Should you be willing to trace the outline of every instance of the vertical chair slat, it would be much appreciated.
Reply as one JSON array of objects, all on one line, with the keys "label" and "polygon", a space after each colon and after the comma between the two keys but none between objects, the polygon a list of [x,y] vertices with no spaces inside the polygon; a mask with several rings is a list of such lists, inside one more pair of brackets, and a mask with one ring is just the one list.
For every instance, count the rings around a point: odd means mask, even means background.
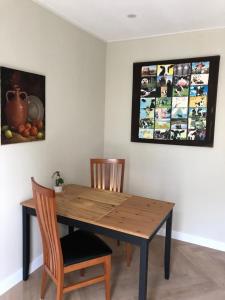
[{"label": "vertical chair slat", "polygon": [[105,179],[106,173],[105,172],[106,170],[105,169],[106,165],[104,164],[102,164],[102,189],[105,190]]}]

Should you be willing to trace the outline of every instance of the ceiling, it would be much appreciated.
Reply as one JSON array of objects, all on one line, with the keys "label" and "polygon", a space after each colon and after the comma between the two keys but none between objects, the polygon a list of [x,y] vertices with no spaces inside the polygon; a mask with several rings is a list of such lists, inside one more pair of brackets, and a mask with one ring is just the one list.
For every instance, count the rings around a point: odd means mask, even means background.
[{"label": "ceiling", "polygon": [[[225,0],[133,0],[32,0],[35,2],[59,15],[81,28],[107,42],[114,41],[131,39],[182,32],[218,28],[225,27]],[[136,14],[136,18],[127,18],[128,14]]]}]

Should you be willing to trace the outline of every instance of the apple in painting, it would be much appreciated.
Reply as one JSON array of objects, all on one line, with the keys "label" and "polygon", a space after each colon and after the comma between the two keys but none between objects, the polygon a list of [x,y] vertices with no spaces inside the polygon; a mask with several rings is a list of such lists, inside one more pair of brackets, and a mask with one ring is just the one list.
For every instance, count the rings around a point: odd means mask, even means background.
[{"label": "apple in painting", "polygon": [[38,131],[37,127],[33,126],[32,126],[30,130],[30,135],[33,136],[37,136],[38,132]]},{"label": "apple in painting", "polygon": [[38,132],[37,137],[39,139],[43,139],[44,135],[42,132]]},{"label": "apple in painting", "polygon": [[31,125],[28,121],[25,125],[26,129],[30,129],[31,127]]},{"label": "apple in painting", "polygon": [[39,130],[43,128],[43,122],[40,120],[38,120],[36,124],[36,125]]},{"label": "apple in painting", "polygon": [[25,137],[29,137],[30,135],[30,130],[31,129],[27,128],[22,132],[22,135]]},{"label": "apple in painting", "polygon": [[6,130],[5,132],[5,136],[8,140],[9,139],[13,137],[12,131],[10,130]]},{"label": "apple in painting", "polygon": [[22,134],[22,133],[26,128],[25,129],[25,125],[22,124],[20,125],[19,125],[17,129],[18,133]]},{"label": "apple in painting", "polygon": [[42,129],[43,127],[43,121],[41,120],[36,120],[36,119],[32,121],[32,125],[38,128],[38,130]]}]

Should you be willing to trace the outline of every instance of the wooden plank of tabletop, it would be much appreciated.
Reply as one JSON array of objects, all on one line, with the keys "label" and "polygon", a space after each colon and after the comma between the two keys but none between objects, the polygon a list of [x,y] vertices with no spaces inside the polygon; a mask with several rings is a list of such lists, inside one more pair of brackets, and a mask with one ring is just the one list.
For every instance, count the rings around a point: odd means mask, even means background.
[{"label": "wooden plank of tabletop", "polygon": [[[115,230],[141,237],[147,238],[151,235],[166,216],[172,209],[174,205],[173,203],[135,196],[123,193],[119,193],[95,189],[87,187],[75,185],[67,185],[62,193],[56,194],[57,208],[57,214],[66,217],[98,225]],[[34,201],[31,199],[20,203],[23,205],[31,208],[35,208]]]},{"label": "wooden plank of tabletop", "polygon": [[137,236],[148,238],[152,235],[161,223],[174,207],[174,203],[151,199],[137,196],[133,196],[125,201],[108,214],[103,217],[99,220],[104,227],[108,227],[112,229],[121,231]]},{"label": "wooden plank of tabletop", "polygon": [[[81,186],[75,185],[66,185],[63,192],[56,194],[57,210],[57,214],[66,217],[83,221],[90,221],[94,222],[97,221],[110,212],[116,207],[122,203],[130,197],[130,195],[107,191]],[[35,208],[34,200],[30,199],[21,203],[23,205],[27,207]]]},{"label": "wooden plank of tabletop", "polygon": [[[64,186],[64,189],[62,193],[60,193],[56,194],[56,198],[57,202],[61,201],[70,202],[74,202],[78,200],[76,199],[84,199],[105,204],[109,204],[113,206],[116,206],[120,204],[128,198],[132,196],[131,195],[123,193],[119,193],[103,190],[95,189],[88,187],[71,184],[72,185],[68,185]],[[31,208],[35,208],[35,205],[33,199],[30,199],[22,202],[21,201],[21,205]]]}]

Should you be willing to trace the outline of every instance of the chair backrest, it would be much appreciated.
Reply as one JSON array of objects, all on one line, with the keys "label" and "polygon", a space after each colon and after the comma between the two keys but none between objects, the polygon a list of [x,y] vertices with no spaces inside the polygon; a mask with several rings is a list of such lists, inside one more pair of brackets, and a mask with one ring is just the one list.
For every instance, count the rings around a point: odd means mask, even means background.
[{"label": "chair backrest", "polygon": [[42,240],[44,260],[44,264],[47,268],[50,274],[54,281],[59,280],[63,273],[63,259],[61,246],[59,236],[56,213],[56,207],[55,192],[52,190],[44,187],[35,182],[34,178],[30,178],[32,182],[33,198],[35,202],[36,212],[40,229]]},{"label": "chair backrest", "polygon": [[91,175],[91,187],[118,192],[123,192],[124,171],[125,167],[125,159],[90,159]]}]

